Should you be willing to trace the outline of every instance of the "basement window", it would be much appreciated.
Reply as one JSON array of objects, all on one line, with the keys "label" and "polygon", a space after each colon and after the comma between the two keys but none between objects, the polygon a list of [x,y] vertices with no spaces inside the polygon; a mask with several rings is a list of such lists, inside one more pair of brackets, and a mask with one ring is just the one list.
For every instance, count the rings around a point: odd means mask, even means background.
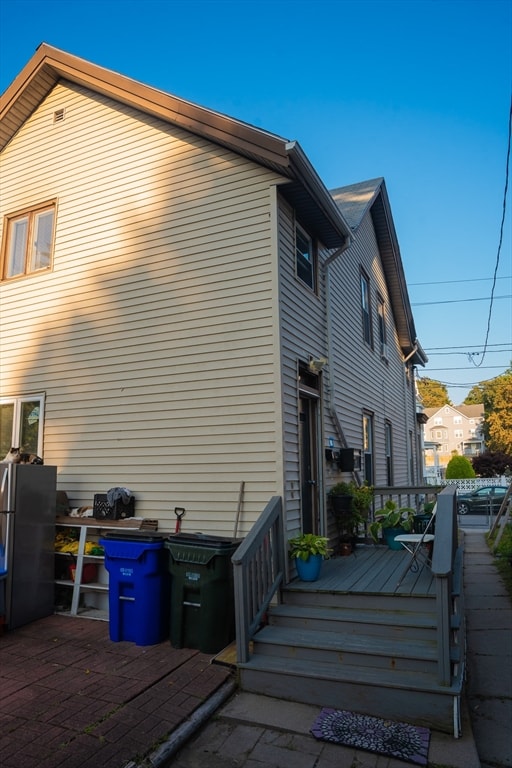
[{"label": "basement window", "polygon": [[5,235],[2,251],[2,281],[50,270],[52,265],[54,241],[55,215],[56,206],[54,202],[50,202],[6,216],[4,231]]}]

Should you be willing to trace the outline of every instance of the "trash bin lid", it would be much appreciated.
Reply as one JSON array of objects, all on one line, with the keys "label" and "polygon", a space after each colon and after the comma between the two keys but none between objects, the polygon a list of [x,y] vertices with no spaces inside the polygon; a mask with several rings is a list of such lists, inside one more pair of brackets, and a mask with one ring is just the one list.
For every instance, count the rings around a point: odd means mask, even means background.
[{"label": "trash bin lid", "polygon": [[213,536],[199,533],[195,534],[178,534],[170,535],[163,545],[168,549],[171,555],[171,561],[206,565],[212,561],[217,557],[224,558],[230,557],[238,547],[240,540],[224,537]]},{"label": "trash bin lid", "polygon": [[185,545],[190,545],[196,547],[202,547],[213,548],[217,550],[234,550],[243,539],[237,539],[200,533],[177,533],[169,535],[166,541],[172,544]]},{"label": "trash bin lid", "polygon": [[156,532],[150,531],[128,530],[123,530],[122,529],[105,531],[102,535],[102,539],[113,540],[130,541],[134,542],[149,543],[155,543],[164,542],[166,538],[166,535]]}]

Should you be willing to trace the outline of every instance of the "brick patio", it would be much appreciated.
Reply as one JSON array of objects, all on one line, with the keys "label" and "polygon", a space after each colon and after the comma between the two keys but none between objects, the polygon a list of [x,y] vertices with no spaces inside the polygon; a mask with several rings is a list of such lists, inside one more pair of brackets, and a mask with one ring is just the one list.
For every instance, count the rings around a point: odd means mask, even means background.
[{"label": "brick patio", "polygon": [[190,649],[173,649],[168,641],[152,646],[141,647],[129,642],[110,642],[107,622],[54,615],[0,636],[0,752],[2,768],[122,768],[129,761],[141,758],[185,720],[230,676],[229,668],[210,664],[212,656]]}]

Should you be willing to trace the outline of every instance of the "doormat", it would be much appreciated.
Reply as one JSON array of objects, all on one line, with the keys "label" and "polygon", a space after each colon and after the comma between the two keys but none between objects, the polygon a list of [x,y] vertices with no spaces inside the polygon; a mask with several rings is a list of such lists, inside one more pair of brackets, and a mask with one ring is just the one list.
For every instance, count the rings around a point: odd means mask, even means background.
[{"label": "doormat", "polygon": [[419,765],[426,766],[430,739],[430,732],[428,728],[413,726],[408,724],[355,713],[347,711],[324,708],[311,728],[311,733],[318,739],[356,748],[396,758]]}]

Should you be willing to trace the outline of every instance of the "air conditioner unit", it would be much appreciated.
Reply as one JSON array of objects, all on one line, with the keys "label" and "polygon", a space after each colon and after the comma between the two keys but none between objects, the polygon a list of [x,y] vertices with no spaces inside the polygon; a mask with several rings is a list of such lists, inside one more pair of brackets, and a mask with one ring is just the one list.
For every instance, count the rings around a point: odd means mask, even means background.
[{"label": "air conditioner unit", "polygon": [[388,359],[388,345],[385,343],[381,343],[381,357],[385,359]]}]

